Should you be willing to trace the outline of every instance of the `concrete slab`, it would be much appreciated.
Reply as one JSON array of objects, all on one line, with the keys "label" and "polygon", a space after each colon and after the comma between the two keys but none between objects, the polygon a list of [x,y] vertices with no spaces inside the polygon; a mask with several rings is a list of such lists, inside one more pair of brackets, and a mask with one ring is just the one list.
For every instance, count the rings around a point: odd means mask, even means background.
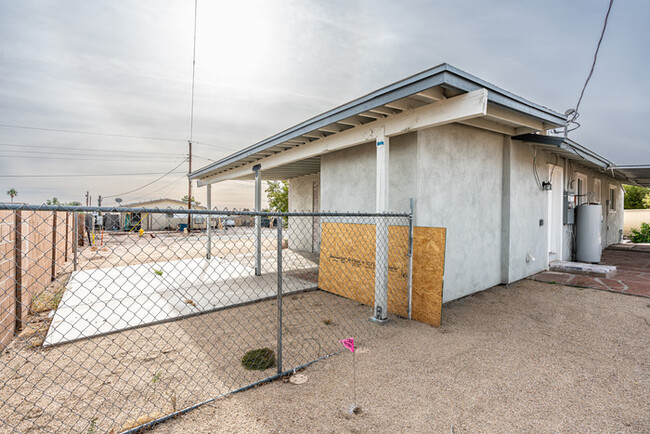
[{"label": "concrete slab", "polygon": [[616,266],[608,265],[583,263],[564,261],[555,261],[550,264],[550,271],[587,275],[592,276],[610,278],[616,275],[617,270]]},{"label": "concrete slab", "polygon": [[573,272],[544,271],[530,277],[533,280],[580,287],[586,287],[639,296],[650,297],[650,253],[642,249],[622,249],[615,246],[604,250],[601,265],[617,266],[617,275],[613,278],[590,276]]},{"label": "concrete slab", "polygon": [[[78,271],[72,274],[54,317],[43,345],[49,346],[194,314],[273,297],[277,294],[277,277],[270,255],[264,259],[263,275],[254,276],[254,268],[233,260],[200,258]],[[314,282],[298,278],[288,273],[283,276],[285,294],[316,287]]]}]

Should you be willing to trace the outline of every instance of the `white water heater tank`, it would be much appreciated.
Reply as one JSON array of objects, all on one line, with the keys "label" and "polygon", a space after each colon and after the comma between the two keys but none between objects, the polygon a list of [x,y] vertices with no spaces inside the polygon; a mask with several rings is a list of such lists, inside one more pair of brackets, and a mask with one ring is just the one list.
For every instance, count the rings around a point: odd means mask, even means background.
[{"label": "white water heater tank", "polygon": [[598,204],[584,204],[577,207],[576,212],[576,260],[580,262],[593,263],[600,263],[602,248],[601,241],[602,206]]}]

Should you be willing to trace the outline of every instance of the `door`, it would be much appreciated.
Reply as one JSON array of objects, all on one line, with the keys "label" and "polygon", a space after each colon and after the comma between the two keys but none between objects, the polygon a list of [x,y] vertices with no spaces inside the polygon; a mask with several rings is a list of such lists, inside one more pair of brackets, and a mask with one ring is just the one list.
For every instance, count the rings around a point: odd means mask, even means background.
[{"label": "door", "polygon": [[547,208],[548,212],[547,219],[548,241],[548,263],[562,259],[562,243],[563,221],[563,170],[560,166],[552,165],[548,166],[549,179],[551,183],[551,190],[547,192]]}]

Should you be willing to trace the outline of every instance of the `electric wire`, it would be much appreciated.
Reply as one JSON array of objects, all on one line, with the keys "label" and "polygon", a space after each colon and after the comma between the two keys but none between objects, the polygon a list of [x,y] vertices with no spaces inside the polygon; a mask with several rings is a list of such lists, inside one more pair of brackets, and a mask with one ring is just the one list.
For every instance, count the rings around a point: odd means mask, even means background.
[{"label": "electric wire", "polygon": [[172,186],[172,188],[185,178],[186,175],[183,171],[178,178],[178,179],[171,181],[170,182],[159,187],[143,195],[131,199],[129,200],[135,201],[148,197],[152,194]]},{"label": "electric wire", "polygon": [[164,137],[138,136],[107,133],[85,131],[38,127],[10,124],[0,123],[0,127],[33,130],[64,133],[87,135],[135,139],[149,140],[166,141],[184,141],[183,139]]},{"label": "electric wire", "polygon": [[[141,155],[158,155],[181,156],[186,156],[186,154],[181,153],[177,153],[153,151],[149,152],[141,151],[121,150],[105,149],[98,150],[82,148],[69,147],[34,145],[27,145],[8,143],[0,143],[0,147],[4,147],[27,148],[34,149],[57,150],[54,152],[59,152],[58,150],[82,151],[84,154],[89,152],[110,153],[115,153],[126,156]],[[74,155],[80,155],[80,152],[75,152]]]},{"label": "electric wire", "polygon": [[[0,178],[55,178],[78,177],[115,177],[138,176],[143,176],[160,175],[163,173],[155,172],[144,173],[141,172],[137,173],[131,173],[109,174],[27,174],[29,175],[21,174],[1,174]],[[167,172],[162,175],[167,175],[173,172]],[[186,173],[184,172],[174,172],[177,173]]]},{"label": "electric wire", "polygon": [[0,150],[0,157],[8,159],[12,159],[16,158],[33,160],[32,159],[54,160],[75,161],[93,161],[102,163],[105,162],[137,163],[149,163],[153,164],[162,163],[167,163],[175,161],[178,161],[178,158],[170,160],[171,159],[159,160],[148,160],[139,158],[137,159],[114,159],[101,157],[97,158],[78,158],[70,156],[71,157],[44,156],[10,155],[4,154]]},{"label": "electric wire", "polygon": [[575,130],[581,126],[576,120],[580,116],[579,112],[579,108],[585,92],[587,86],[594,72],[600,47],[602,43],[607,26],[609,17],[613,4],[614,0],[610,0],[607,11],[604,21],[602,31],[595,50],[591,67],[589,73],[581,91],[580,96],[577,103],[571,118],[567,122],[576,125],[575,127],[567,130],[567,132]]},{"label": "electric wire", "polygon": [[176,166],[168,172],[164,174],[158,178],[142,186],[132,190],[125,192],[113,195],[104,196],[104,198],[109,198],[116,197],[129,194],[140,190],[145,188],[162,179],[173,172],[175,170],[181,166],[181,165],[187,161],[187,159],[185,159],[182,161]]}]

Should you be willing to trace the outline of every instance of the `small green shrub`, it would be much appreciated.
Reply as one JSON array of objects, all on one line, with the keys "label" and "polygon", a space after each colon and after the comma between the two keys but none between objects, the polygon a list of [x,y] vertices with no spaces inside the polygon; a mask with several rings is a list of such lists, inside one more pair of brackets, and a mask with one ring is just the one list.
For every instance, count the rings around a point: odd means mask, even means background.
[{"label": "small green shrub", "polygon": [[249,351],[243,356],[241,362],[244,367],[249,370],[264,370],[275,366],[275,355],[274,351],[268,348],[262,348]]},{"label": "small green shrub", "polygon": [[632,243],[650,243],[650,225],[647,223],[641,223],[641,230],[633,229],[631,230],[632,234]]}]

